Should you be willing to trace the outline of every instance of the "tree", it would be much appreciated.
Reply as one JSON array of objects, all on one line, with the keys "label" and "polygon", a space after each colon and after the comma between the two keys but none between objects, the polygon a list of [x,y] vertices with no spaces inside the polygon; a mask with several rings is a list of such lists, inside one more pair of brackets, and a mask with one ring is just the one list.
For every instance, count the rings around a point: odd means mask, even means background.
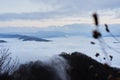
[{"label": "tree", "polygon": [[17,59],[13,60],[11,56],[10,57],[11,53],[9,53],[9,49],[1,49],[0,52],[0,80],[11,80],[12,79],[10,75],[17,67],[18,61],[17,63]]}]

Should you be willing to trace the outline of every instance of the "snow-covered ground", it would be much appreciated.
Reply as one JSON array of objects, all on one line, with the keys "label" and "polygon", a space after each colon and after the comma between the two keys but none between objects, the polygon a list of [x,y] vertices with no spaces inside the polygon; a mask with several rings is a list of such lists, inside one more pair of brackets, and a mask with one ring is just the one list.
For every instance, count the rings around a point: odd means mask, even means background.
[{"label": "snow-covered ground", "polygon": [[[9,48],[13,58],[17,57],[21,63],[24,62],[39,60],[45,60],[57,54],[61,54],[59,53],[64,52],[70,53],[76,51],[78,51],[84,53],[89,56],[90,56],[100,62],[104,63],[106,61],[103,59],[104,55],[101,50],[101,48],[97,40],[94,39],[89,37],[74,36],[72,37],[64,37],[54,38],[50,38],[48,39],[53,41],[51,42],[42,42],[28,41],[24,42],[15,38],[0,38],[2,40],[4,40],[8,42],[6,43],[0,43],[0,48]],[[111,65],[117,67],[119,67],[120,69],[120,53],[117,53],[111,49],[107,48],[106,49],[106,50],[108,54],[108,55],[112,55],[113,56],[113,60],[111,61]],[[105,37],[104,39],[108,45],[109,44],[112,47],[120,52],[120,43],[113,43],[116,41],[111,37]],[[100,57],[99,58],[95,57],[95,55],[98,51],[100,53]],[[89,42],[93,41],[97,44],[93,45]],[[120,39],[119,37],[118,39]]]}]

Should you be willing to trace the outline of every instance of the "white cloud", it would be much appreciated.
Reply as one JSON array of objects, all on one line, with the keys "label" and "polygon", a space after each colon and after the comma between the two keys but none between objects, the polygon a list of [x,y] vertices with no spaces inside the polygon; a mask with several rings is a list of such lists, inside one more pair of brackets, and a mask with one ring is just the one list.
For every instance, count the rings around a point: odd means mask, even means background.
[{"label": "white cloud", "polygon": [[31,12],[29,13],[34,12],[46,12],[53,11],[59,8],[59,6],[53,6],[42,3],[42,2],[38,4],[35,4],[35,3],[28,0],[0,0],[0,11],[1,9],[0,13],[27,13]]},{"label": "white cloud", "polygon": [[36,4],[43,3],[44,5],[59,6],[61,7],[63,11],[74,13],[75,12],[76,14],[76,12],[91,11],[91,10],[94,11],[104,9],[110,9],[119,8],[120,7],[119,2],[120,4],[120,0],[113,0],[115,1],[111,0],[112,1],[108,0],[30,0],[32,1],[38,3]]},{"label": "white cloud", "polygon": [[[74,17],[70,16],[72,17],[66,17],[62,18],[64,17],[60,18],[61,17],[55,18],[46,19],[38,20],[18,20],[6,21],[0,22],[0,27],[4,27],[2,26],[6,27],[10,26],[19,27],[42,27],[57,26],[62,26],[76,24],[88,24],[93,25],[94,23],[93,18],[92,20],[92,16],[88,17],[72,16]],[[100,24],[106,24],[104,23],[109,24],[120,24],[120,19],[113,18],[115,17],[113,16],[109,17],[111,16],[102,16],[99,18]]]},{"label": "white cloud", "polygon": [[57,18],[59,19],[52,19],[38,20],[18,20],[8,21],[0,22],[0,27],[4,26],[5,27],[11,26],[24,27],[22,26],[27,27],[33,27],[31,26],[38,27],[42,27],[55,26],[64,26],[65,25],[76,24],[74,23],[79,24],[77,23],[81,24],[79,23],[85,23],[85,22],[78,18],[59,18],[61,19]]},{"label": "white cloud", "polygon": [[[3,7],[2,11],[7,10],[8,10],[8,13],[7,13],[0,14],[0,22],[1,26],[37,26],[51,26],[58,25],[58,26],[70,24],[80,23],[84,23],[88,24],[92,23],[92,18],[91,16],[93,12],[97,12],[98,13],[100,17],[100,21],[102,24],[105,23],[116,24],[120,24],[119,20],[120,8],[120,4],[119,6],[120,0],[116,0],[112,1],[108,0],[72,0],[22,0],[17,2],[17,0],[11,0],[11,3],[9,0],[5,0],[4,2],[3,0],[0,6],[1,9],[1,5]],[[13,13],[9,13],[11,11],[9,10],[13,10]],[[6,5],[2,5],[3,2]],[[44,23],[43,21],[44,19]],[[23,21],[23,25],[22,23]],[[12,5],[13,4],[15,5]],[[7,6],[8,5],[10,6]]]}]

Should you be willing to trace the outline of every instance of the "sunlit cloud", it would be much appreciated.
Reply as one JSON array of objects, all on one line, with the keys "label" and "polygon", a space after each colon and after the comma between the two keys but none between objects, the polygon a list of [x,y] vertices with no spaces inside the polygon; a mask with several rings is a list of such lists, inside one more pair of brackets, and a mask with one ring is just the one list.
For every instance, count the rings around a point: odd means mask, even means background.
[{"label": "sunlit cloud", "polygon": [[[50,19],[36,20],[18,20],[6,21],[0,22],[0,27],[4,27],[2,26],[6,27],[10,26],[19,27],[41,27],[56,26],[62,26],[66,25],[79,24],[88,24],[93,25],[93,20],[91,16],[89,17],[71,17],[57,18]],[[99,18],[100,24],[106,24],[104,23],[109,24],[120,24],[120,19],[114,18],[114,16],[109,17],[111,16],[102,16],[100,17]]]},{"label": "sunlit cloud", "polygon": [[39,20],[18,20],[8,21],[0,22],[0,26],[2,27],[3,25],[5,27],[10,26],[23,27],[23,26],[26,27],[42,27],[55,26],[61,26],[73,24],[78,24],[83,23],[85,22],[80,19],[76,18],[77,19],[73,18],[63,18],[61,19],[53,19]]}]

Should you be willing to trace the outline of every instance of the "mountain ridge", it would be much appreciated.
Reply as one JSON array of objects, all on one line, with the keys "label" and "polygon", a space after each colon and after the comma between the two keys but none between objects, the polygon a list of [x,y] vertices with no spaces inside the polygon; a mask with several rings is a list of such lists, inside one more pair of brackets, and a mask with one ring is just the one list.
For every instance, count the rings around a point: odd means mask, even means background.
[{"label": "mountain ridge", "polygon": [[51,41],[46,39],[36,37],[23,35],[15,34],[0,34],[0,38],[18,38],[19,40],[26,41],[38,41],[41,42],[39,41],[48,42]]}]

